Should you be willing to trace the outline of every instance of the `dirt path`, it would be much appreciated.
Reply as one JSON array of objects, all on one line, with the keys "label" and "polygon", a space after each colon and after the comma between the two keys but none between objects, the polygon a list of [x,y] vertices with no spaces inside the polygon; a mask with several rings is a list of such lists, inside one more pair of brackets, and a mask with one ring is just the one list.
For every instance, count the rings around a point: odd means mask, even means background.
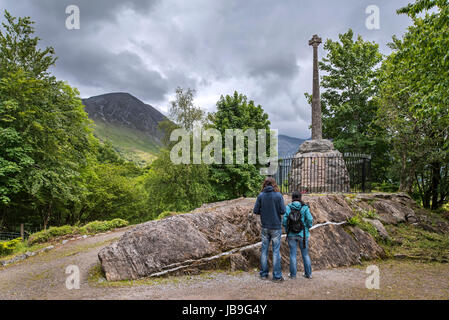
[{"label": "dirt path", "polygon": [[[433,263],[422,263],[393,260],[367,263],[362,266],[314,271],[314,278],[310,280],[299,277],[294,280],[287,279],[281,284],[258,280],[257,272],[208,272],[198,275],[145,280],[134,283],[129,282],[111,283],[104,282],[102,278],[88,282],[88,274],[98,263],[97,255],[100,249],[123,234],[127,230],[121,230],[104,235],[71,242],[63,246],[57,246],[54,250],[6,267],[0,267],[0,299],[184,299],[449,299],[449,264]],[[65,268],[70,265],[77,265],[81,273],[81,285],[79,290],[67,290],[65,283],[66,279]],[[366,267],[370,264],[378,265],[380,272],[380,290],[365,289]]]}]

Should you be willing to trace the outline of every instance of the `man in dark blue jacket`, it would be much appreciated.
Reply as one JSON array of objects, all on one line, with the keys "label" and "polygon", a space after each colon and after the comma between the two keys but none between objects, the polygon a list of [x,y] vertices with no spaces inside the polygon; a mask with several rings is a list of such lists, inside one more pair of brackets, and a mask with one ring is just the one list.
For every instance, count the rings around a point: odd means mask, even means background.
[{"label": "man in dark blue jacket", "polygon": [[268,279],[268,251],[270,242],[272,241],[273,259],[273,281],[280,282],[284,280],[282,276],[280,250],[282,230],[282,216],[285,212],[286,208],[284,204],[284,200],[274,179],[270,177],[265,179],[263,186],[262,191],[257,198],[253,212],[258,215],[260,215],[262,228],[261,232],[262,244],[260,261],[261,261],[260,275],[261,279]]}]

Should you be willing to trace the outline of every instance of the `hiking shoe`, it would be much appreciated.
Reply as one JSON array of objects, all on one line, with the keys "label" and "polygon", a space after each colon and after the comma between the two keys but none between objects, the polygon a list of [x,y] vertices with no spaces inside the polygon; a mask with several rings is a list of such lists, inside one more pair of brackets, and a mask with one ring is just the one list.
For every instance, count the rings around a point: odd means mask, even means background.
[{"label": "hiking shoe", "polygon": [[268,276],[260,276],[258,277],[262,280],[268,280]]},{"label": "hiking shoe", "polygon": [[303,276],[303,277],[308,279],[312,279],[312,275],[308,276],[307,277],[304,273]]},{"label": "hiking shoe", "polygon": [[272,281],[276,283],[284,282],[285,279],[282,277],[278,279],[273,279]]},{"label": "hiking shoe", "polygon": [[291,274],[288,274],[288,277],[291,279],[296,279],[296,276],[291,276]]}]

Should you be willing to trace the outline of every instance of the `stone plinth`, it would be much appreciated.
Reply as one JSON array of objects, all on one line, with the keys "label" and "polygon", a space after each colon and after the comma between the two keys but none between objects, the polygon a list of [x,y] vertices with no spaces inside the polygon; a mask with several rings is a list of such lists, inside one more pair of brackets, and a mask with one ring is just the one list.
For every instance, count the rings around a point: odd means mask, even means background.
[{"label": "stone plinth", "polygon": [[289,183],[291,192],[296,191],[301,191],[309,193],[338,192],[350,192],[350,184],[349,175],[342,155],[339,151],[335,149],[331,141],[323,139],[318,140],[309,140],[304,142],[300,147],[298,152],[292,160]]}]

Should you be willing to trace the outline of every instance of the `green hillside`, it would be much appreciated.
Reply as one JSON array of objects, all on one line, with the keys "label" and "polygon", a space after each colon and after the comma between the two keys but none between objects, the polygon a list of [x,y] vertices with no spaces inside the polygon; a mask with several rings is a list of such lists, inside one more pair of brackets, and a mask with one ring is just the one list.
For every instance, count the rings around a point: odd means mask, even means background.
[{"label": "green hillside", "polygon": [[161,145],[158,141],[139,130],[129,128],[122,126],[111,124],[107,124],[101,121],[97,120],[94,125],[94,133],[101,141],[109,141],[118,152],[127,160],[133,161],[141,165],[146,165],[155,159]]}]

